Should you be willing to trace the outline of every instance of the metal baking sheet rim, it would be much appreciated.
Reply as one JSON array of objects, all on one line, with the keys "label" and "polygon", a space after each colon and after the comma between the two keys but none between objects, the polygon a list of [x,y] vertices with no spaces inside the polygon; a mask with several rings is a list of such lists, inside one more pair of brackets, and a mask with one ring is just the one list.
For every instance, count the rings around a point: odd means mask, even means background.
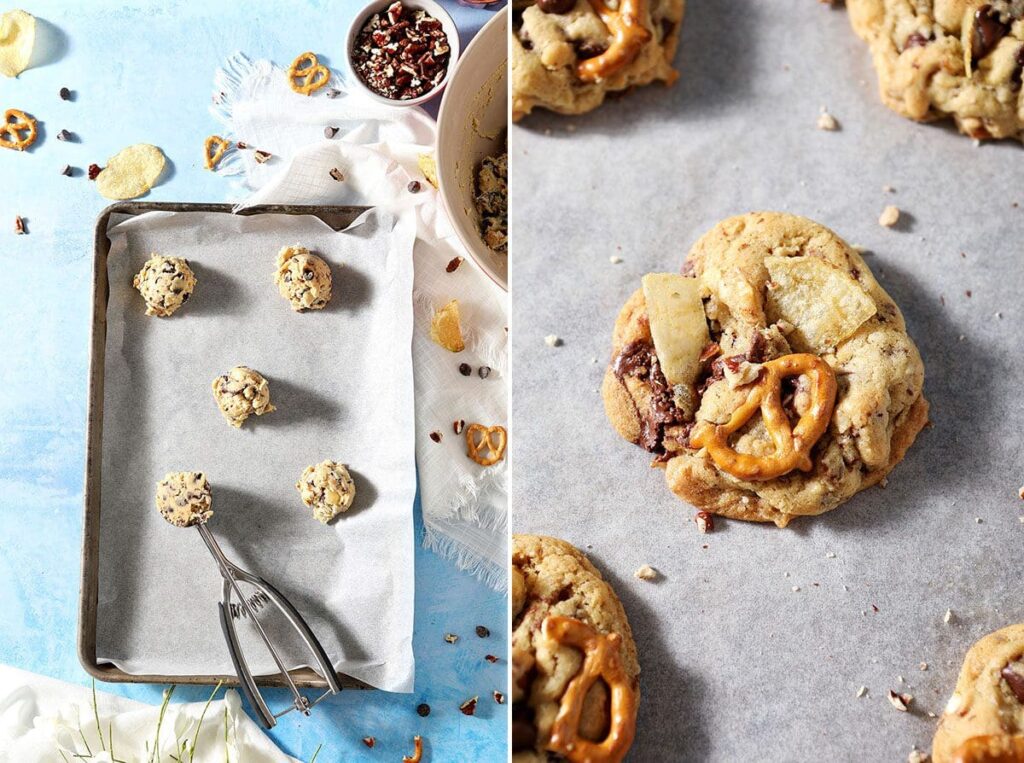
[{"label": "metal baking sheet rim", "polygon": [[[343,229],[370,207],[349,206],[259,205],[235,212],[231,204],[156,202],[118,202],[100,212],[94,231],[93,270],[83,503],[83,538],[77,643],[79,660],[84,670],[92,677],[103,682],[124,683],[187,684],[238,686],[236,675],[186,675],[130,674],[109,663],[98,663],[96,656],[96,630],[98,601],[100,494],[102,463],[102,448],[106,312],[109,295],[106,263],[111,244],[107,234],[110,217],[115,214],[134,216],[149,212],[216,212],[246,215],[271,214],[314,215],[338,232]],[[327,683],[308,667],[289,671],[292,679],[300,688],[325,688]],[[256,678],[258,685],[270,687],[287,687],[283,676],[278,674]],[[338,672],[337,677],[344,688],[368,689],[367,684]]]}]

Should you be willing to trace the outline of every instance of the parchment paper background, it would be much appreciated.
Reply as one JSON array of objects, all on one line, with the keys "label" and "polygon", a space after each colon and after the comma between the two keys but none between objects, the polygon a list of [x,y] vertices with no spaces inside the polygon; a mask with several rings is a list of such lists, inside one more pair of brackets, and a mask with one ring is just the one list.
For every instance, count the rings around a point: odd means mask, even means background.
[{"label": "parchment paper background", "polygon": [[[274,584],[304,615],[339,670],[392,692],[412,690],[413,568],[412,506],[415,494],[413,386],[411,359],[413,230],[385,213],[370,211],[345,232],[336,232],[313,216],[147,213],[112,228],[108,267],[110,290],[106,351],[97,655],[128,671],[179,674],[233,673],[217,617],[222,580],[197,531],[170,527],[154,508],[154,485],[167,471],[202,470],[214,489],[211,528],[230,559]],[[333,301],[322,311],[294,313],[273,282],[277,250],[298,241],[329,261],[334,279]],[[131,281],[151,252],[188,257],[198,279],[193,298],[171,319],[147,317]],[[348,463],[358,489],[354,506],[330,526],[321,525],[302,504],[294,486],[306,466],[330,458]],[[238,431],[224,421],[211,394],[211,380],[235,365],[250,365],[268,378],[276,411],[250,420]],[[254,674],[277,672],[262,645],[245,651]],[[274,628],[275,640],[287,648],[297,642],[291,630]],[[291,666],[306,664],[306,654],[290,650]],[[267,622],[281,626],[285,620],[269,606]]]},{"label": "parchment paper background", "polygon": [[[917,126],[881,105],[867,48],[851,31],[844,8],[830,9],[810,0],[690,0],[677,62],[683,75],[675,87],[640,89],[581,119],[541,116],[511,130],[513,415],[517,454],[511,501],[513,531],[559,535],[587,550],[618,591],[631,620],[643,668],[639,727],[631,761],[904,761],[914,744],[929,749],[935,721],[951,692],[967,647],[990,630],[1024,620],[1022,501],[1022,430],[1024,208],[1024,158],[1020,144],[976,145],[947,126]],[[884,489],[871,489],[825,516],[794,521],[788,530],[719,520],[712,535],[698,535],[691,507],[672,497],[645,452],[621,440],[606,421],[598,391],[616,313],[645,272],[675,269],[699,235],[728,215],[759,209],[789,211],[814,218],[872,251],[866,261],[902,309],[923,357],[934,428],[926,429]],[[915,695],[911,713],[899,713],[885,699],[889,688]],[[880,228],[876,219],[888,203],[904,210],[896,230]],[[821,132],[814,126],[823,104],[840,120],[841,132]],[[646,562],[665,576],[653,585],[632,576]],[[561,335],[565,345],[549,349],[542,338]]]}]

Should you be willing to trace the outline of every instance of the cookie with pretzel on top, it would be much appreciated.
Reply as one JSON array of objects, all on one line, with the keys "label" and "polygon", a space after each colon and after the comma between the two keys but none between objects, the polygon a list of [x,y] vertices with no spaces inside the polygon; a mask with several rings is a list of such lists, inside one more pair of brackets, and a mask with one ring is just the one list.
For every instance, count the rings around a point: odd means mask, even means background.
[{"label": "cookie with pretzel on top", "polygon": [[672,64],[685,8],[685,0],[516,0],[513,4],[513,28],[511,39],[512,116],[516,121],[538,107],[564,114],[582,114],[601,106],[607,94],[658,81],[671,85],[679,77]]},{"label": "cookie with pretzel on top", "polygon": [[512,763],[542,763],[565,760],[571,763],[618,763],[626,756],[634,738],[639,697],[639,667],[636,648],[626,614],[614,591],[584,554],[566,541],[545,536],[514,534],[512,564]]},{"label": "cookie with pretzel on top", "polygon": [[648,273],[620,312],[613,331],[612,352],[601,390],[606,414],[618,434],[653,454],[655,466],[663,467],[670,490],[701,510],[739,519],[787,525],[794,516],[817,515],[835,508],[861,490],[880,482],[903,457],[928,419],[928,405],[923,395],[924,367],[898,308],[874,278],[861,256],[834,232],[804,217],[762,211],[738,216],[719,223],[693,246],[681,273]]}]

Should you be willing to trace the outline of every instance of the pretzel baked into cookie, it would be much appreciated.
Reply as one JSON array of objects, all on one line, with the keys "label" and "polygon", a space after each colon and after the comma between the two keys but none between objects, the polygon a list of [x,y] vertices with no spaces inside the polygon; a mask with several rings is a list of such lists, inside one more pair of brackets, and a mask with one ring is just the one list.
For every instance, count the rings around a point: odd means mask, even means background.
[{"label": "pretzel baked into cookie", "polygon": [[565,114],[581,114],[600,106],[607,94],[658,81],[671,84],[679,77],[672,65],[685,8],[685,0],[515,0],[513,4],[513,28],[511,42],[512,99],[513,119],[518,120],[536,108],[543,108]]},{"label": "pretzel baked into cookie", "polygon": [[954,691],[939,722],[933,742],[932,753],[933,763],[1024,763],[1024,624],[1014,624],[983,637],[967,653]]},{"label": "pretzel baked into cookie", "polygon": [[663,467],[670,490],[699,509],[729,517],[787,525],[794,516],[822,514],[883,479],[902,458],[927,420],[928,405],[923,396],[923,364],[896,305],[878,284],[860,255],[834,233],[809,219],[765,211],[738,216],[719,223],[693,246],[681,273],[648,274],[622,309],[614,327],[611,358],[601,390],[607,415],[618,434],[653,454],[655,466]]},{"label": "pretzel baked into cookie", "polygon": [[513,534],[512,607],[513,628],[512,643],[512,763],[543,763],[566,760],[575,763],[617,763],[626,757],[635,735],[639,695],[639,667],[631,630],[620,601],[585,555],[567,542],[552,537]]}]

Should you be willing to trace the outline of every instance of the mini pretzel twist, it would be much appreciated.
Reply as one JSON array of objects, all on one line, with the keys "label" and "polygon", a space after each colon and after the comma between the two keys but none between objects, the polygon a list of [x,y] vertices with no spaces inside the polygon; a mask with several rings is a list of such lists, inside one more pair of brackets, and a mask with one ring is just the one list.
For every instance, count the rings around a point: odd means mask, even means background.
[{"label": "mini pretzel twist", "polygon": [[[729,421],[721,426],[704,421],[694,429],[690,443],[693,448],[705,448],[716,465],[733,476],[744,480],[761,481],[781,476],[795,469],[808,471],[813,467],[809,452],[827,429],[835,402],[837,387],[834,371],[825,361],[810,353],[787,355],[763,364],[761,374],[747,398],[733,413]],[[758,409],[776,450],[769,457],[738,453],[728,443],[729,437],[749,421]],[[805,374],[811,382],[811,405],[801,416],[795,427],[791,426],[781,401],[781,383],[784,378]]]},{"label": "mini pretzel twist", "polygon": [[602,54],[577,63],[577,77],[586,82],[595,82],[612,75],[635,60],[641,49],[652,38],[652,34],[640,21],[645,0],[620,0],[618,9],[611,9],[604,0],[588,0],[613,37],[612,44]]},{"label": "mini pretzel twist", "polygon": [[1024,763],[1024,735],[1002,735],[987,735],[972,737],[963,742],[954,754],[952,763]]},{"label": "mini pretzel twist", "polygon": [[[561,699],[559,710],[553,723],[547,749],[560,754],[573,763],[618,763],[624,758],[632,743],[635,732],[637,697],[620,659],[621,636],[616,633],[600,634],[593,628],[577,619],[559,616],[548,616],[543,623],[543,636],[559,644],[576,648],[583,652],[584,660],[580,671],[569,683]],[[585,698],[589,690],[599,680],[604,680],[611,694],[611,715],[608,735],[604,740],[596,742],[579,737],[579,727]]]},{"label": "mini pretzel twist", "polygon": [[211,170],[215,169],[232,143],[217,135],[212,135],[206,138],[204,145],[204,157],[206,169]]},{"label": "mini pretzel twist", "polygon": [[[0,147],[21,151],[31,146],[37,138],[37,125],[35,120],[23,111],[16,109],[9,109],[5,112],[3,122],[0,126]],[[21,133],[25,133],[24,138]]]},{"label": "mini pretzel twist", "polygon": [[[467,456],[480,465],[487,466],[493,465],[502,460],[507,443],[507,432],[503,427],[499,426],[488,427],[478,423],[472,423],[466,429],[465,434],[467,446]],[[485,450],[487,455],[482,455]]]},{"label": "mini pretzel twist", "polygon": [[330,70],[325,66],[319,63],[318,57],[311,51],[302,54],[295,59],[288,70],[289,84],[294,91],[305,95],[309,95],[325,85],[330,79]]}]

